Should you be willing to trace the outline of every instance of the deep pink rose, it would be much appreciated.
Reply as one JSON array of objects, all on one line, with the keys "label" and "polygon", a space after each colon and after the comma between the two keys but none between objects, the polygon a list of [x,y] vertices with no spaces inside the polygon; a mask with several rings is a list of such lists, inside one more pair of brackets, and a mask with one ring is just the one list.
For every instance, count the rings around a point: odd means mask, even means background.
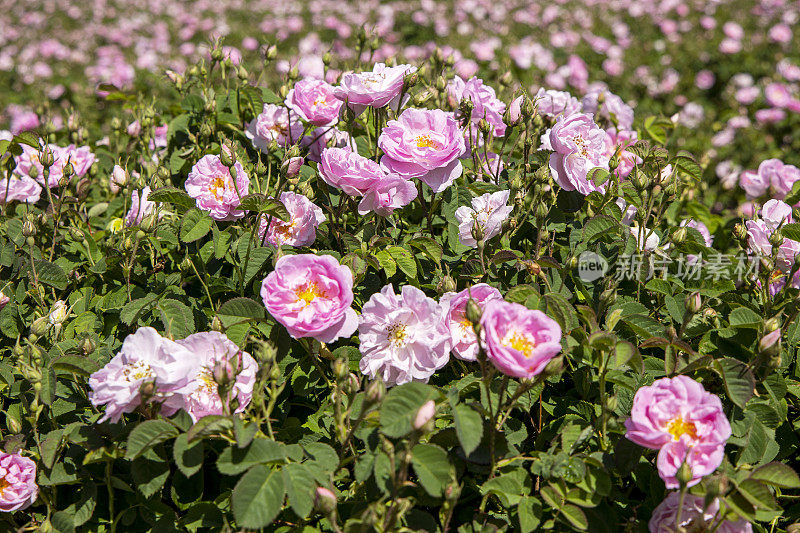
[{"label": "deep pink rose", "polygon": [[354,333],[358,325],[358,316],[351,307],[353,300],[353,276],[349,268],[340,264],[334,257],[327,255],[302,254],[281,257],[276,264],[274,270],[262,281],[261,296],[268,312],[285,327],[293,338],[312,337],[322,342],[329,343],[341,337],[349,337]]},{"label": "deep pink rose", "polygon": [[379,164],[352,151],[341,148],[327,148],[322,151],[321,161],[318,168],[320,176],[326,183],[343,191],[350,196],[356,197],[361,196],[369,189],[372,184],[384,177],[386,173]]},{"label": "deep pink rose", "polygon": [[434,192],[442,192],[458,177],[462,174],[463,167],[459,159],[465,151],[465,142],[457,122],[451,115],[439,109],[429,110],[411,108],[404,111],[397,120],[389,121],[379,137],[378,144],[385,154],[381,160],[381,165],[387,172],[397,174],[407,179],[418,178],[430,186]]},{"label": "deep pink rose", "polygon": [[561,328],[556,322],[541,311],[529,309],[523,305],[502,300],[490,300],[484,306],[480,324],[488,359],[504,374],[520,378],[529,378],[540,374],[551,360],[561,351]]},{"label": "deep pink rose", "polygon": [[405,206],[412,202],[418,195],[417,187],[410,181],[395,174],[387,174],[379,180],[373,183],[364,193],[363,197],[358,206],[359,214],[364,215],[372,211],[380,216],[387,217],[391,215],[394,210]]},{"label": "deep pink rose", "polygon": [[334,96],[334,88],[324,81],[312,78],[307,78],[296,83],[294,87],[288,92],[285,102],[286,106],[294,112],[303,120],[315,126],[328,126],[337,123],[342,102]]}]

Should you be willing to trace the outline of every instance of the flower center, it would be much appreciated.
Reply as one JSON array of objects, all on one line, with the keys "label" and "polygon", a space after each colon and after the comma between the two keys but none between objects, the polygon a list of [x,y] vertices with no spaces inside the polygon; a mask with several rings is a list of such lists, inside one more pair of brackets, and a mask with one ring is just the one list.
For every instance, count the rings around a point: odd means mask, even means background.
[{"label": "flower center", "polygon": [[696,428],[693,422],[685,421],[680,415],[670,421],[667,426],[667,431],[674,437],[675,441],[678,441],[682,435],[688,435],[693,439],[697,439]]},{"label": "flower center", "polygon": [[419,148],[427,147],[425,148],[432,148],[438,150],[442,148],[441,144],[430,137],[432,136],[425,134],[419,135],[415,138],[416,146]]},{"label": "flower center", "polygon": [[312,282],[298,287],[295,291],[298,301],[303,301],[307,307],[312,301],[318,297],[324,298],[326,295],[318,286],[315,282]]},{"label": "flower center", "polygon": [[378,84],[384,81],[386,76],[382,73],[365,73],[362,78],[364,83],[370,85]]},{"label": "flower center", "polygon": [[136,361],[126,365],[123,369],[123,377],[129,382],[133,382],[141,380],[154,378],[155,374],[147,363],[142,361]]},{"label": "flower center", "polygon": [[217,200],[221,200],[221,197],[224,193],[226,189],[226,180],[222,177],[217,177],[212,179],[209,190]]},{"label": "flower center", "polygon": [[10,483],[3,477],[0,481],[0,496],[2,496],[6,488],[10,486]]},{"label": "flower center", "polygon": [[589,156],[587,148],[587,142],[579,135],[573,136],[573,141],[576,145],[580,153],[584,158]]},{"label": "flower center", "polygon": [[502,344],[520,352],[527,358],[531,357],[537,342],[529,337],[518,332],[510,332],[504,337]]},{"label": "flower center", "polygon": [[393,345],[402,347],[406,345],[407,340],[407,336],[406,325],[401,323],[393,323],[388,328],[388,338]]}]

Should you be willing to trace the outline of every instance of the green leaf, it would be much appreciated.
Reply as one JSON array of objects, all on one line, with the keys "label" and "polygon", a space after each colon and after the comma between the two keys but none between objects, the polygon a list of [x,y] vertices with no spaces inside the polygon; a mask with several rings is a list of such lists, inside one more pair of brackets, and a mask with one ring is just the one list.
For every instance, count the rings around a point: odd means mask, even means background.
[{"label": "green leaf", "polygon": [[433,399],[439,394],[435,388],[427,384],[412,382],[394,387],[388,392],[381,407],[380,414],[381,429],[384,434],[393,438],[399,438],[409,433],[412,429],[412,422],[419,408],[429,400]]},{"label": "green leaf", "polygon": [[52,360],[53,369],[60,370],[79,375],[88,376],[97,371],[101,368],[99,364],[90,358],[77,355],[64,355]]},{"label": "green leaf", "polygon": [[[45,260],[35,260],[34,263],[36,272],[36,276],[39,282],[53,287],[59,290],[65,290],[68,284],[68,279],[62,268],[55,264]],[[33,273],[29,270],[29,279],[34,280]],[[28,269],[31,267],[28,262]]]},{"label": "green leaf", "polygon": [[275,217],[283,221],[290,221],[290,216],[286,208],[283,203],[275,199],[266,196],[262,194],[255,193],[242,197],[239,207],[245,210],[252,211]]},{"label": "green leaf", "polygon": [[312,511],[315,491],[317,485],[313,475],[310,470],[306,465],[299,463],[292,463],[283,466],[282,471],[289,503],[295,513],[302,519],[306,518]]},{"label": "green leaf", "polygon": [[213,221],[207,213],[196,208],[192,208],[185,213],[181,221],[180,236],[181,241],[186,243],[193,242],[205,236],[211,229]]},{"label": "green leaf", "polygon": [[526,496],[522,498],[517,507],[521,533],[529,533],[536,531],[541,521],[542,511],[542,505],[540,501],[533,497]]},{"label": "green leaf", "polygon": [[387,251],[395,261],[397,265],[408,278],[412,280],[416,279],[417,275],[417,265],[413,255],[411,252],[404,248],[399,246],[389,246]]},{"label": "green leaf", "polygon": [[164,299],[159,302],[157,306],[160,311],[160,316],[166,332],[165,336],[175,339],[182,339],[195,332],[194,317],[191,309],[183,303],[179,301],[171,299]]},{"label": "green leaf", "polygon": [[447,484],[450,480],[450,465],[447,453],[441,448],[432,444],[417,444],[412,451],[412,465],[417,476],[421,484],[428,494],[435,497],[441,497]]},{"label": "green leaf", "polygon": [[140,316],[148,311],[153,307],[159,298],[158,294],[150,293],[144,297],[136,299],[122,307],[120,311],[120,320],[127,325],[134,325]]},{"label": "green leaf", "polygon": [[772,462],[755,469],[748,477],[776,487],[793,489],[800,488],[800,476],[791,468],[784,464],[776,462]]},{"label": "green leaf", "polygon": [[169,203],[186,209],[193,208],[196,204],[195,200],[184,191],[173,187],[164,187],[150,192],[147,200],[158,203]]},{"label": "green leaf", "polygon": [[561,507],[560,511],[564,517],[568,520],[571,525],[577,529],[582,531],[588,529],[588,521],[584,512],[580,508],[575,505],[568,503]]},{"label": "green leaf", "polygon": [[227,475],[237,475],[247,470],[255,464],[265,464],[275,462],[281,462],[285,460],[286,456],[285,448],[283,444],[278,442],[261,438],[262,439],[255,439],[247,448],[240,448],[232,446],[228,447],[222,451],[217,460],[217,467],[220,473]]},{"label": "green leaf", "polygon": [[187,478],[191,477],[198,472],[203,465],[204,457],[204,445],[202,440],[196,440],[190,443],[188,433],[182,433],[175,439],[173,447],[173,457],[178,468]]},{"label": "green leaf", "polygon": [[265,309],[264,305],[250,298],[244,297],[238,297],[227,301],[219,307],[217,313],[224,326],[228,327],[233,324],[254,319],[261,319],[265,317]]},{"label": "green leaf", "polygon": [[188,442],[192,442],[199,439],[231,431],[233,427],[233,423],[230,417],[219,415],[210,415],[204,417],[199,420],[191,427],[187,433],[188,437]]},{"label": "green leaf", "polygon": [[231,495],[231,505],[234,517],[239,528],[257,529],[268,526],[275,518],[281,510],[285,494],[284,478],[280,471],[271,469],[263,465],[255,465],[237,483]]},{"label": "green leaf", "polygon": [[466,455],[471,454],[479,445],[483,435],[483,418],[479,413],[466,404],[459,404],[453,407],[453,413],[457,435],[460,443]]},{"label": "green leaf", "polygon": [[753,479],[747,479],[738,484],[737,488],[742,495],[757,509],[776,509],[778,505],[768,487],[760,481]]},{"label": "green leaf", "polygon": [[683,172],[696,180],[700,180],[702,176],[702,170],[691,154],[685,151],[681,151],[675,158],[673,162],[676,167]]},{"label": "green leaf", "polygon": [[732,327],[737,327],[756,328],[762,323],[763,319],[759,314],[746,307],[738,307],[731,312],[729,316],[729,322]]},{"label": "green leaf", "polygon": [[508,473],[497,476],[483,483],[480,490],[482,494],[494,494],[500,501],[503,506],[507,508],[511,508],[519,504],[523,497],[531,494],[531,482],[530,477],[526,471],[522,469],[518,469]]},{"label": "green leaf", "polygon": [[397,265],[395,261],[391,255],[387,250],[380,250],[373,255],[378,261],[381,267],[386,273],[387,278],[391,278],[395,274],[397,269]]},{"label": "green leaf", "polygon": [[443,252],[442,246],[431,237],[416,237],[407,243],[412,247],[416,248],[424,253],[437,264],[441,263]]},{"label": "green leaf", "polygon": [[582,230],[582,238],[583,242],[589,243],[601,236],[606,235],[613,235],[617,232],[610,231],[619,227],[619,222],[611,217],[606,215],[597,215],[586,222]]},{"label": "green leaf", "polygon": [[[789,205],[796,205],[800,200],[800,181],[795,181],[790,191],[783,200],[783,201]],[[797,225],[800,226],[800,224]]]},{"label": "green leaf", "polygon": [[755,387],[755,380],[751,371],[744,363],[736,359],[730,358],[721,358],[713,361],[712,367],[723,379],[726,391],[731,401],[742,408],[753,395]]},{"label": "green leaf", "polygon": [[[781,227],[781,233],[784,237],[794,241],[800,241],[800,223],[789,223]],[[800,186],[798,186],[798,194],[800,197]],[[795,186],[799,185],[796,181]],[[793,203],[788,205],[794,205]]]},{"label": "green leaf", "polygon": [[133,429],[128,437],[126,445],[126,459],[131,460],[138,457],[158,444],[178,436],[179,432],[175,426],[164,420],[149,420],[140,423]]}]

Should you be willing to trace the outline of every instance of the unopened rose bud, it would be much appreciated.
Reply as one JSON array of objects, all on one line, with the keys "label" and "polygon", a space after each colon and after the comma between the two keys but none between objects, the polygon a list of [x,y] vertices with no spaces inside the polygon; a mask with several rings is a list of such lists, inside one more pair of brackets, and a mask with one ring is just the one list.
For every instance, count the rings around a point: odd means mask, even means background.
[{"label": "unopened rose bud", "polygon": [[480,132],[487,137],[491,135],[493,131],[493,127],[485,118],[481,118],[478,123],[478,127]]},{"label": "unopened rose bud", "polygon": [[430,400],[424,404],[417,412],[414,419],[413,424],[414,429],[419,431],[434,417],[436,409],[435,401]]},{"label": "unopened rose bud", "polygon": [[676,474],[676,478],[681,486],[684,487],[692,480],[693,476],[692,470],[690,466],[684,461],[678,469]]},{"label": "unopened rose bud", "polygon": [[222,164],[230,168],[234,166],[236,162],[236,156],[235,152],[230,148],[228,144],[222,146],[220,154],[220,160]]},{"label": "unopened rose bud", "polygon": [[69,312],[69,308],[63,300],[57,300],[53,305],[49,314],[48,319],[51,325],[61,324],[65,321],[67,317]]},{"label": "unopened rose bud", "polygon": [[421,106],[432,98],[435,94],[429,89],[420,92],[414,95],[413,101],[416,106]]},{"label": "unopened rose bud", "polygon": [[686,238],[688,235],[688,230],[684,227],[680,227],[673,233],[672,237],[672,241],[679,244],[685,242]]},{"label": "unopened rose bud", "polygon": [[686,296],[685,303],[686,308],[690,313],[694,314],[698,313],[702,307],[702,300],[701,296],[698,291]]},{"label": "unopened rose bud", "polygon": [[529,97],[525,96],[522,104],[521,109],[522,118],[527,121],[529,119],[533,116],[535,112],[535,108],[533,102]]},{"label": "unopened rose bud", "polygon": [[32,324],[30,330],[33,335],[40,337],[46,333],[50,327],[50,323],[47,317],[40,317],[35,320]]},{"label": "unopened rose bud", "polygon": [[115,193],[119,192],[128,182],[128,175],[125,169],[119,165],[115,165],[111,173],[109,181],[109,185],[112,192]]},{"label": "unopened rose bud", "polygon": [[302,167],[304,163],[304,158],[299,156],[290,157],[284,162],[282,166],[282,170],[287,178],[294,178],[298,176]]},{"label": "unopened rose bud", "polygon": [[774,247],[780,246],[783,242],[784,238],[779,228],[772,233],[768,238],[768,242]]},{"label": "unopened rose bud", "polygon": [[255,353],[257,360],[263,365],[270,365],[276,360],[277,354],[277,347],[270,340],[265,342],[261,343]]},{"label": "unopened rose bud", "polygon": [[560,355],[550,360],[542,372],[542,376],[548,377],[558,375],[562,372],[563,368],[563,355]]},{"label": "unopened rose bud", "polygon": [[442,294],[449,292],[453,292],[456,288],[456,284],[452,277],[448,275],[443,276],[441,280],[437,286],[437,293]]},{"label": "unopened rose bud", "polygon": [[243,81],[247,80],[249,76],[248,72],[244,66],[240,65],[237,69],[237,75],[239,79]]},{"label": "unopened rose bud", "polygon": [[155,395],[156,389],[155,383],[151,381],[147,381],[140,385],[139,390],[140,396],[143,404],[148,402],[150,398],[151,398]]},{"label": "unopened rose bud", "polygon": [[41,153],[39,158],[42,165],[45,168],[51,167],[54,164],[55,160],[54,154],[49,146],[46,146]]},{"label": "unopened rose bud", "polygon": [[288,79],[293,81],[297,79],[299,75],[298,67],[296,65],[292,67],[288,73]]},{"label": "unopened rose bud", "polygon": [[520,121],[522,117],[521,108],[525,95],[523,94],[513,100],[509,105],[506,111],[505,115],[504,120],[507,125],[511,127],[516,126]]},{"label": "unopened rose bud", "polygon": [[31,220],[27,220],[23,223],[22,232],[23,236],[28,237],[33,237],[37,234],[37,230],[35,225]]},{"label": "unopened rose bud", "polygon": [[365,402],[371,405],[377,404],[382,401],[386,391],[385,385],[381,379],[376,379],[369,383],[366,390],[365,398]]},{"label": "unopened rose bud", "polygon": [[337,380],[341,380],[347,377],[349,370],[347,361],[341,358],[338,358],[332,361],[332,367],[334,375]]},{"label": "unopened rose bud", "polygon": [[224,359],[220,359],[215,361],[212,374],[214,380],[218,385],[225,386],[232,382],[235,378],[235,372],[230,362]]},{"label": "unopened rose bud", "polygon": [[416,71],[412,73],[405,75],[403,82],[403,88],[405,92],[417,85],[419,79],[419,75]]},{"label": "unopened rose bud", "polygon": [[219,317],[215,315],[212,319],[211,323],[210,328],[213,331],[221,332],[223,329],[221,321]]},{"label": "unopened rose bud", "polygon": [[467,302],[465,309],[465,317],[472,325],[477,324],[480,322],[482,315],[482,310],[479,306],[474,299],[470,298]]},{"label": "unopened rose bud", "polygon": [[331,63],[332,59],[332,54],[329,52],[325,52],[325,54],[323,54],[322,60],[324,65],[328,67]]},{"label": "unopened rose bud", "polygon": [[360,389],[360,380],[357,375],[351,372],[348,375],[346,383],[346,391],[348,394],[352,394]]},{"label": "unopened rose bud", "polygon": [[80,345],[81,352],[85,355],[89,355],[94,352],[96,346],[93,340],[89,337],[85,337],[82,341]]},{"label": "unopened rose bud", "polygon": [[780,328],[768,333],[761,338],[759,342],[759,351],[763,354],[770,356],[774,355],[780,351],[780,341],[782,332]]},{"label": "unopened rose bud", "polygon": [[179,265],[179,269],[184,272],[189,272],[193,270],[193,264],[190,258],[189,257],[185,257]]},{"label": "unopened rose bud", "polygon": [[268,47],[265,55],[267,60],[272,60],[276,58],[277,56],[277,46],[273,44],[274,45],[272,45]]},{"label": "unopened rose bud", "polygon": [[329,489],[322,487],[316,487],[314,505],[317,511],[325,516],[329,516],[335,513],[337,505],[337,499],[334,493]]},{"label": "unopened rose bud", "polygon": [[219,48],[215,46],[215,47],[211,52],[211,59],[216,62],[221,62],[224,56],[223,51]]},{"label": "unopened rose bud", "polygon": [[15,434],[19,434],[22,430],[22,425],[20,421],[15,417],[11,415],[7,410],[5,414],[8,429],[9,429],[10,433]]},{"label": "unopened rose bud", "polygon": [[473,225],[471,229],[471,234],[474,240],[479,243],[483,241],[485,236],[483,228],[481,224],[476,220]]},{"label": "unopened rose bud", "polygon": [[137,120],[131,122],[127,127],[127,134],[132,137],[138,137],[141,132],[141,123]]},{"label": "unopened rose bud", "polygon": [[733,230],[733,236],[742,243],[746,243],[748,235],[746,227],[742,224],[736,224]]}]

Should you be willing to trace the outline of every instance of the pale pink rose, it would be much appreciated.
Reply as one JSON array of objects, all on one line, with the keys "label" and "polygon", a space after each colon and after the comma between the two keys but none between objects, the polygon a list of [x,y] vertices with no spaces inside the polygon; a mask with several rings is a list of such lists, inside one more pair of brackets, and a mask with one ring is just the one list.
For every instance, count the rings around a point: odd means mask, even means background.
[{"label": "pale pink rose", "polygon": [[731,39],[740,40],[744,37],[744,30],[741,25],[737,23],[732,21],[728,21],[723,24],[723,32],[725,36]]},{"label": "pale pink rose", "polygon": [[16,158],[16,166],[13,172],[19,176],[26,176],[35,179],[40,185],[52,188],[57,187],[63,175],[63,169],[66,163],[66,159],[64,149],[54,144],[47,145],[50,151],[51,151],[54,159],[53,164],[49,169],[49,176],[46,184],[43,174],[44,168],[39,158],[40,154],[40,150],[24,144],[21,146],[22,150],[22,154]]},{"label": "pale pink rose", "polygon": [[764,92],[767,103],[771,106],[779,108],[785,108],[792,99],[792,94],[788,87],[784,84],[775,82],[769,84],[765,87]]},{"label": "pale pink rose", "polygon": [[770,182],[768,176],[766,179],[763,173],[750,170],[744,170],[739,176],[739,184],[745,191],[748,198],[756,198],[765,194],[770,186]]},{"label": "pale pink rose", "polygon": [[711,234],[707,226],[703,222],[692,219],[685,219],[680,222],[680,227],[686,227],[697,230],[703,238],[704,242],[707,247],[711,247],[713,244],[714,238]]},{"label": "pale pink rose", "polygon": [[598,167],[609,170],[609,159],[606,153],[606,133],[600,127],[595,124],[590,115],[578,113],[568,116],[559,116],[547,136],[550,147],[555,153],[551,154],[549,164],[551,173],[556,182],[565,190],[576,190],[585,196],[594,191],[605,192],[605,184],[597,186],[589,177],[589,172],[594,168]]},{"label": "pale pink rose", "polygon": [[724,456],[724,446],[731,434],[731,428],[718,397],[705,391],[701,384],[686,376],[677,376],[673,378],[663,378],[655,381],[653,385],[639,388],[635,395],[630,418],[625,421],[626,437],[641,446],[659,450],[657,464],[659,473],[669,489],[680,486],[674,476],[685,459],[692,472],[690,486],[699,482],[701,478],[713,472],[721,463]]},{"label": "pale pink rose", "polygon": [[707,90],[713,87],[716,78],[714,74],[709,70],[704,69],[698,72],[695,78],[695,83],[696,87],[702,90]]},{"label": "pale pink rose", "polygon": [[147,186],[141,191],[141,198],[138,190],[132,191],[131,198],[131,206],[124,219],[125,225],[129,227],[140,224],[144,218],[152,213],[155,207],[155,203],[148,200],[149,193],[151,192],[151,188]]},{"label": "pale pink rose", "polygon": [[[211,217],[216,220],[231,220],[242,218],[246,213],[238,208],[241,199],[248,194],[250,181],[239,161],[230,169],[222,163],[219,156],[209,154],[201,158],[192,168],[185,182],[184,186],[189,196],[195,199],[198,208],[208,212]],[[231,169],[236,175],[235,181],[231,173]]]},{"label": "pale pink rose", "polygon": [[[581,101],[583,113],[592,113],[596,117],[601,117],[612,121],[617,127],[627,130],[631,130],[633,125],[634,115],[633,109],[624,102],[620,97],[601,87],[598,87],[586,94]],[[604,103],[600,104],[601,95]]]},{"label": "pale pink rose", "polygon": [[321,80],[309,78],[296,82],[294,87],[288,92],[285,102],[286,106],[294,112],[303,120],[315,126],[329,126],[338,122],[342,102],[334,96],[334,87]]},{"label": "pale pink rose", "polygon": [[0,310],[2,310],[11,300],[9,296],[0,291]]},{"label": "pale pink rose", "polygon": [[471,298],[481,310],[490,300],[503,300],[502,294],[498,290],[485,283],[479,283],[458,293],[450,292],[444,294],[440,299],[440,304],[444,306],[446,311],[445,318],[445,323],[450,332],[452,349],[457,358],[470,361],[476,361],[479,349],[478,340],[473,329],[473,325],[466,317],[466,305]]},{"label": "pale pink rose", "polygon": [[510,190],[504,190],[493,193],[487,193],[472,199],[471,206],[460,206],[454,213],[459,225],[459,241],[466,246],[477,247],[477,242],[473,234],[474,227],[478,225],[483,233],[484,242],[499,234],[503,223],[513,211],[513,206],[506,205],[510,194]]},{"label": "pale pink rose", "polygon": [[12,174],[10,178],[6,178],[0,179],[0,204],[5,204],[16,201],[33,204],[37,202],[40,198],[42,188],[37,181],[26,176],[20,176]]},{"label": "pale pink rose", "polygon": [[289,214],[289,218],[286,222],[276,217],[262,216],[260,221],[259,234],[261,242],[277,246],[289,245],[295,247],[312,245],[316,238],[316,228],[327,219],[322,210],[308,198],[300,194],[288,191],[283,191],[279,198],[281,202],[286,208]]},{"label": "pale pink rose", "polygon": [[13,512],[27,508],[37,500],[39,490],[36,480],[37,470],[36,463],[31,459],[15,453],[11,454],[0,451],[0,485],[2,489],[0,493],[0,512]]},{"label": "pale pink rose", "polygon": [[768,183],[770,187],[775,199],[782,199],[791,191],[794,184],[800,180],[800,169],[792,165],[785,164],[781,161],[777,159],[769,159],[764,161],[759,165],[758,172],[761,181]]},{"label": "pale pink rose", "polygon": [[541,373],[547,365],[562,349],[561,343],[562,333],[559,324],[541,311],[529,309],[523,305],[502,300],[492,299],[485,303],[480,321],[482,338],[489,360],[504,374],[519,378],[531,378]]},{"label": "pale pink rose", "polygon": [[132,121],[127,127],[127,132],[129,136],[134,137],[138,137],[141,132],[141,123],[137,120]]},{"label": "pale pink rose", "polygon": [[109,187],[112,193],[116,194],[127,184],[128,180],[128,175],[125,169],[119,165],[115,165],[109,177]]},{"label": "pale pink rose", "polygon": [[777,123],[783,121],[786,117],[786,113],[783,109],[773,108],[768,109],[761,109],[756,111],[754,115],[757,122],[761,124],[768,124]]},{"label": "pale pink rose", "polygon": [[481,79],[474,77],[465,82],[461,77],[455,76],[447,86],[447,96],[452,107],[457,107],[461,100],[468,100],[472,102],[473,106],[471,117],[472,125],[476,128],[473,136],[477,134],[477,123],[484,118],[493,128],[493,135],[499,137],[505,134],[506,126],[502,118],[506,108],[506,104],[498,99],[493,88],[485,84]]},{"label": "pale pink rose", "polygon": [[449,361],[450,335],[444,323],[444,308],[411,284],[403,286],[401,294],[396,295],[390,283],[378,293],[373,294],[363,306],[358,328],[359,332],[360,351],[362,356],[359,366],[362,373],[372,378],[379,376],[389,386],[415,381],[426,381]]},{"label": "pale pink rose", "polygon": [[[719,516],[719,500],[715,498],[706,508],[704,497],[691,494],[686,494],[683,499],[683,507],[681,503],[680,492],[674,491],[669,493],[654,511],[648,525],[649,533],[675,533],[677,526],[686,531],[714,531],[718,533],[752,533],[752,525],[743,520],[734,521],[722,520]],[[680,522],[678,522],[678,511],[681,507]]]},{"label": "pale pink rose", "polygon": [[285,147],[299,142],[303,132],[303,126],[296,113],[289,113],[288,108],[272,104],[264,104],[262,112],[247,124],[245,134],[252,142],[254,146],[265,153],[269,152],[269,146],[272,141],[276,142],[278,146]]},{"label": "pale pink rose", "polygon": [[410,65],[400,65],[393,67],[389,67],[382,63],[376,63],[371,72],[345,73],[341,78],[340,85],[333,90],[336,98],[346,103],[359,114],[367,107],[380,108],[387,106],[397,110],[401,104],[400,99],[405,75],[414,73],[418,69]]},{"label": "pale pink rose", "polygon": [[633,224],[628,229],[632,236],[636,239],[637,243],[638,249],[642,251],[652,251],[656,249],[660,243],[660,238],[656,232],[645,227],[641,227],[637,224]]},{"label": "pale pink rose", "polygon": [[291,336],[295,338],[311,337],[325,343],[330,343],[341,337],[350,337],[356,330],[358,323],[358,316],[351,307],[353,300],[353,275],[349,268],[340,264],[336,259],[328,255],[301,254],[281,257],[276,264],[274,270],[264,279],[260,293],[268,312],[285,327]]},{"label": "pale pink rose", "polygon": [[412,202],[418,195],[417,187],[410,181],[395,174],[388,174],[371,184],[364,194],[358,206],[358,214],[365,215],[373,210],[378,216],[389,217],[395,209],[401,208]]},{"label": "pale pink rose", "polygon": [[[772,199],[766,202],[761,211],[760,219],[746,221],[748,236],[748,247],[752,253],[766,257],[772,257],[772,245],[769,241],[770,236],[783,224],[793,223],[791,206],[779,200]],[[783,272],[789,272],[797,256],[800,252],[800,242],[784,238],[778,249],[778,254],[775,258],[777,268]]]},{"label": "pale pink rose", "polygon": [[777,73],[781,76],[788,81],[800,81],[800,66],[799,66],[784,58],[779,61],[776,68]]},{"label": "pale pink rose", "polygon": [[453,68],[457,75],[463,78],[470,78],[476,74],[479,69],[479,65],[474,61],[470,59],[461,59],[456,61]]},{"label": "pale pink rose", "polygon": [[554,119],[559,116],[568,116],[581,112],[581,105],[580,101],[568,92],[548,90],[541,87],[533,98],[534,103],[538,113],[550,119]]},{"label": "pale pink rose", "polygon": [[429,110],[411,108],[405,110],[397,120],[390,120],[384,128],[378,140],[378,144],[385,154],[381,159],[381,165],[387,172],[397,174],[407,179],[418,178],[431,187],[434,192],[441,192],[451,185],[454,180],[462,174],[463,168],[459,158],[465,153],[465,141],[457,123],[453,116],[439,109]]},{"label": "pale pink rose", "polygon": [[13,135],[17,135],[20,133],[36,129],[40,125],[40,121],[38,115],[29,109],[15,104],[11,104],[5,109],[10,118],[10,124],[9,128]]},{"label": "pale pink rose", "polygon": [[780,23],[771,27],[768,33],[768,36],[771,41],[782,44],[787,44],[791,42],[793,34],[792,29],[786,24]]},{"label": "pale pink rose", "polygon": [[176,405],[188,412],[194,422],[208,415],[224,415],[223,403],[214,376],[215,367],[221,366],[231,372],[230,379],[233,380],[227,401],[237,400],[238,405],[234,412],[239,413],[244,411],[251,399],[258,365],[250,354],[243,351],[225,335],[218,331],[196,333],[176,342],[190,352],[193,357],[193,367],[189,383],[175,394],[179,399]]},{"label": "pale pink rose", "polygon": [[719,47],[719,51],[725,54],[735,54],[741,51],[742,47],[741,41],[727,38],[721,41]]},{"label": "pale pink rose", "polygon": [[386,173],[379,164],[348,149],[336,148],[327,148],[322,151],[321,161],[318,169],[320,176],[327,184],[340,189],[350,196],[356,197],[364,195],[371,185],[386,176]]},{"label": "pale pink rose", "polygon": [[423,428],[429,421],[435,417],[436,409],[436,405],[433,400],[429,400],[417,411],[413,423],[414,429],[419,430]]},{"label": "pale pink rose", "polygon": [[736,90],[735,97],[738,102],[743,105],[749,105],[756,101],[759,96],[761,92],[760,88],[756,86],[751,86],[747,87],[743,87]]},{"label": "pale pink rose", "polygon": [[[90,392],[89,399],[96,408],[105,405],[105,414],[98,422],[109,420],[116,423],[123,414],[135,411],[142,403],[141,389],[145,386],[152,386],[152,396],[149,401],[160,403],[187,384],[192,366],[192,354],[175,342],[162,337],[151,327],[141,327],[133,334],[127,336],[118,354],[100,370],[92,374],[89,379]],[[178,409],[166,404],[161,409],[162,414],[168,415],[173,413]]]}]

